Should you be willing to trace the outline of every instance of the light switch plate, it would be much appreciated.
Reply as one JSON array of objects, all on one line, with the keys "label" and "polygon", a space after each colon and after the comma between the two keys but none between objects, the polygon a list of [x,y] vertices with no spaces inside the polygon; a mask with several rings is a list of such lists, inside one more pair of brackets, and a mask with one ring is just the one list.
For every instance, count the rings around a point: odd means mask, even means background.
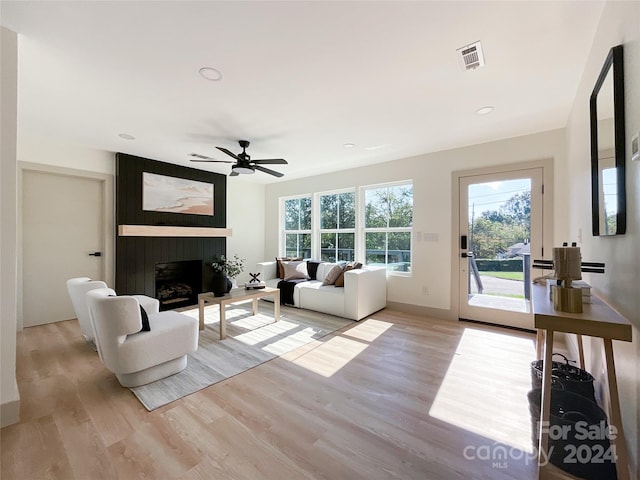
[{"label": "light switch plate", "polygon": [[631,140],[631,159],[632,161],[636,161],[640,160],[640,132],[635,135],[634,135]]}]

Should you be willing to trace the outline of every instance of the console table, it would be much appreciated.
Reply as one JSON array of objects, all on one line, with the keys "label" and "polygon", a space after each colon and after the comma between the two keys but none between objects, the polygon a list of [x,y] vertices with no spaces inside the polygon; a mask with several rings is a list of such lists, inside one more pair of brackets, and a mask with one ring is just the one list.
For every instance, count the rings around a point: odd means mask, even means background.
[{"label": "console table", "polygon": [[198,295],[199,317],[199,329],[204,330],[204,308],[206,303],[220,305],[220,322],[219,326],[220,332],[220,339],[223,340],[226,336],[226,320],[225,315],[226,305],[245,301],[252,300],[253,316],[258,313],[257,299],[267,296],[274,296],[274,321],[278,321],[280,314],[280,289],[267,287],[262,289],[249,289],[237,288],[222,296],[217,297],[211,292],[202,293]]},{"label": "console table", "polygon": [[[611,441],[617,454],[617,474],[619,480],[629,480],[628,454],[621,417],[613,351],[612,340],[632,342],[632,326],[627,320],[596,296],[592,296],[592,304],[583,304],[583,313],[568,313],[555,310],[546,286],[533,284],[532,293],[535,329],[537,329],[537,359],[543,358],[543,377],[542,384],[541,421],[550,421],[551,372],[554,332],[577,334],[581,367],[584,368],[584,355],[582,349],[582,335],[602,338],[604,343],[605,361],[610,398],[609,423],[617,428],[617,438]],[[539,441],[539,452],[547,452],[548,440],[548,433],[542,432]]]}]

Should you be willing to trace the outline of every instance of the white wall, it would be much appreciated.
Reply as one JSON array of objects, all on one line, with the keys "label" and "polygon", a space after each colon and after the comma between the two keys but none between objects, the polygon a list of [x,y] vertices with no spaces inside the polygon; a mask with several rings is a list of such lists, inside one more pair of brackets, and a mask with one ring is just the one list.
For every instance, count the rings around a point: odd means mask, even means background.
[{"label": "white wall", "polygon": [[100,173],[115,175],[115,153],[103,150],[93,149],[58,141],[54,139],[41,137],[32,137],[21,134],[18,140],[18,160],[25,162],[30,162]]},{"label": "white wall", "polygon": [[0,149],[0,288],[1,295],[0,313],[0,428],[19,421],[19,410],[20,398],[16,382],[16,338],[17,306],[16,296],[17,282],[17,241],[16,237],[17,211],[16,177],[17,173],[16,151],[17,133],[17,34],[0,26],[0,46],[1,50],[0,63],[1,80],[0,87],[1,124]]},{"label": "white wall", "polygon": [[250,280],[249,272],[256,272],[255,265],[259,262],[264,261],[264,239],[265,225],[264,210],[265,186],[244,181],[241,176],[227,178],[227,227],[232,229],[232,237],[227,239],[227,254],[230,258],[235,254],[246,260],[244,271],[237,279],[239,286]]},{"label": "white wall", "polygon": [[[630,162],[630,144],[632,136],[640,130],[640,2],[609,2],[605,5],[601,19],[566,128],[567,142],[568,169],[571,173],[567,186],[573,202],[567,204],[568,220],[566,234],[575,238],[582,229],[582,255],[585,260],[606,262],[606,271],[604,275],[592,275],[587,280],[617,309],[634,324],[634,343],[613,342],[625,432],[636,474],[636,478],[640,478],[639,428],[640,410],[640,167],[640,162]],[[591,237],[589,113],[589,97],[610,48],[620,44],[624,45],[626,147],[627,231],[625,235],[610,237]],[[586,346],[589,370],[602,380],[603,349],[601,341],[593,338]],[[599,390],[604,390],[601,383]]]},{"label": "white wall", "polygon": [[[324,175],[267,185],[265,207],[266,228],[265,233],[265,258],[270,259],[278,255],[278,197],[411,179],[414,186],[414,231],[437,234],[438,241],[413,242],[413,277],[388,276],[388,301],[428,308],[429,313],[450,319],[452,312],[452,302],[457,301],[457,291],[451,291],[451,263],[457,259],[457,252],[452,252],[452,172],[489,166],[508,164],[554,158],[554,165],[561,165],[565,163],[564,134],[563,129],[424,155]],[[563,214],[554,217],[556,223],[566,221]],[[429,294],[425,296],[421,293],[423,285],[427,287]],[[560,171],[555,174],[564,177]]]}]

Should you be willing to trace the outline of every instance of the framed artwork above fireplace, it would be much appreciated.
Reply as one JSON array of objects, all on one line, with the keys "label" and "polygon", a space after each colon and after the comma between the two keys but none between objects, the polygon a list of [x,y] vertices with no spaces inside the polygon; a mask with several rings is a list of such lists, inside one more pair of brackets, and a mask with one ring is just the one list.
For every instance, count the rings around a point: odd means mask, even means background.
[{"label": "framed artwork above fireplace", "polygon": [[212,216],[214,212],[214,185],[210,183],[188,179],[168,176],[147,172],[142,172],[142,209],[147,211],[191,214]]}]

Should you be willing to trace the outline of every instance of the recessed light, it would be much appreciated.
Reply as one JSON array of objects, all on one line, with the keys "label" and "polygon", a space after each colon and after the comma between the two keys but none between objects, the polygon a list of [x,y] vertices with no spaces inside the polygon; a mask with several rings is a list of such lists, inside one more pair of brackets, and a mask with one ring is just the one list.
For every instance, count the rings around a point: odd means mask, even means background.
[{"label": "recessed light", "polygon": [[342,145],[344,146],[343,147],[347,149],[350,149],[355,147],[355,144],[351,143],[346,143]]},{"label": "recessed light", "polygon": [[486,106],[478,109],[475,113],[479,115],[485,115],[491,113],[494,109],[494,107],[492,106]]},{"label": "recessed light", "polygon": [[211,81],[219,81],[222,79],[222,75],[220,71],[215,68],[211,67],[203,67],[199,69],[199,74],[205,79]]},{"label": "recessed light", "polygon": [[118,135],[120,138],[127,140],[135,140],[135,137],[132,135],[124,133],[122,133]]}]

